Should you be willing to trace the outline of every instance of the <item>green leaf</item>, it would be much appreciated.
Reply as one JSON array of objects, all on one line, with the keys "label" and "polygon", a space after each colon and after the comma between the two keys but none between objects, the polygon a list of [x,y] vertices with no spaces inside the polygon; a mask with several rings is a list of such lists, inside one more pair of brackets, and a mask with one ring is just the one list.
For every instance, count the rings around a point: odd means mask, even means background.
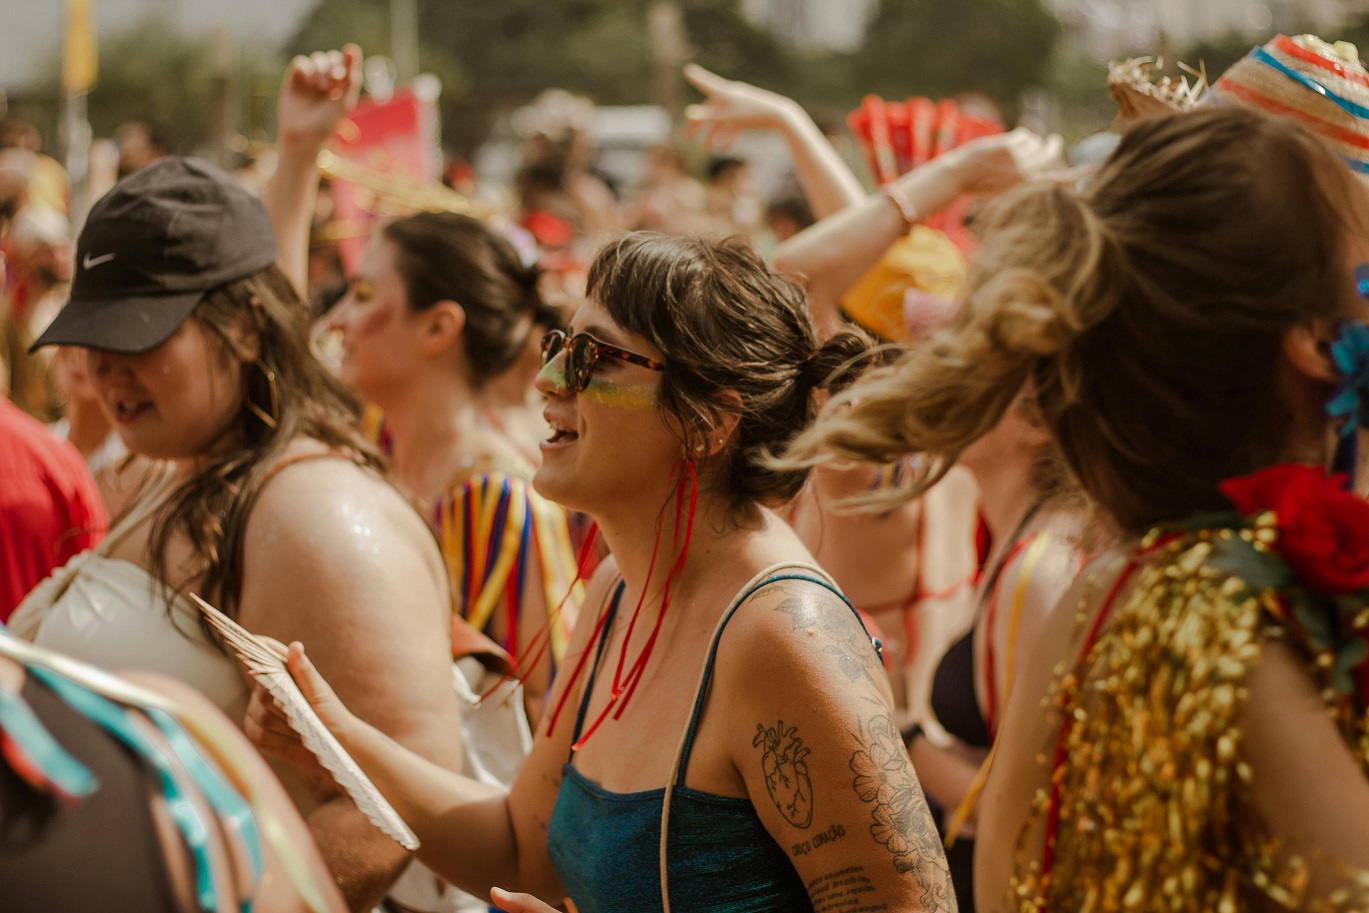
[{"label": "green leaf", "polygon": [[1295,619],[1300,624],[1312,645],[1320,650],[1329,650],[1335,647],[1336,640],[1334,610],[1326,597],[1303,589],[1298,589],[1288,593],[1288,599]]},{"label": "green leaf", "polygon": [[1349,694],[1356,691],[1354,671],[1369,658],[1369,645],[1363,637],[1355,637],[1343,644],[1337,653],[1332,673],[1332,685],[1339,692]]},{"label": "green leaf", "polygon": [[1290,569],[1280,558],[1268,552],[1258,550],[1250,543],[1238,537],[1227,540],[1217,540],[1214,544],[1212,556],[1207,563],[1212,568],[1243,580],[1251,590],[1283,589],[1293,585],[1295,579]]}]

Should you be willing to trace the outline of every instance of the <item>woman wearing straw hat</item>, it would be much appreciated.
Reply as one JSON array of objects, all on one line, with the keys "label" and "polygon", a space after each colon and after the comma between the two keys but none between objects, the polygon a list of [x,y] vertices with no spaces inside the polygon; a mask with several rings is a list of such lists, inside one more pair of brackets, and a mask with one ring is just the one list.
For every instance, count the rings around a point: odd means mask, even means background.
[{"label": "woman wearing straw hat", "polygon": [[1089,564],[1022,664],[983,798],[976,853],[976,897],[981,908],[996,910],[1363,910],[1369,869],[1369,556],[1364,551],[1369,509],[1326,473],[1337,439],[1353,438],[1364,415],[1359,398],[1369,384],[1369,242],[1369,198],[1338,160],[1297,126],[1253,111],[1225,107],[1139,121],[1083,193],[1055,186],[1029,186],[1005,198],[987,221],[984,247],[954,331],[852,390],[853,408],[822,421],[798,449],[805,456],[860,439],[890,450],[922,437],[936,440],[927,476],[975,440],[1030,379],[1044,421],[1084,487],[1122,531],[1121,543]]}]

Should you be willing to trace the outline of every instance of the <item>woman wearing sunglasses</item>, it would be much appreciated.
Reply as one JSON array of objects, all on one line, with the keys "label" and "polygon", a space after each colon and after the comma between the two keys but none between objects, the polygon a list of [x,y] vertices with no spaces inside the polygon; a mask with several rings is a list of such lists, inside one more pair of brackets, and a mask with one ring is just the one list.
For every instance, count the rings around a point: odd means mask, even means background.
[{"label": "woman wearing sunglasses", "polygon": [[[419,835],[423,862],[473,893],[500,884],[555,904],[568,895],[582,911],[822,909],[849,902],[872,908],[951,911],[955,906],[935,828],[896,729],[877,644],[773,507],[795,496],[807,472],[774,469],[770,457],[814,418],[814,394],[863,355],[864,340],[846,333],[818,345],[799,289],[774,275],[747,244],[633,234],[608,246],[590,270],[588,300],[574,316],[572,335],[548,334],[539,381],[551,430],[534,483],[543,495],[594,517],[613,555],[596,574],[530,756],[510,790],[489,787],[442,771],[384,739],[348,711],[294,643],[288,663],[320,715]],[[248,730],[263,749],[310,765],[270,697],[256,693]]]}]

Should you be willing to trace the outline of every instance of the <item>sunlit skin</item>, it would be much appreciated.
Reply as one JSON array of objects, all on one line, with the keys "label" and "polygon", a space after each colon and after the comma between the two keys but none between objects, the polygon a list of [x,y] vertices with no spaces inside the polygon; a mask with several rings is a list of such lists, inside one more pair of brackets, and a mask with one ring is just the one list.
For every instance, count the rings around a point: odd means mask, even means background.
[{"label": "sunlit skin", "polygon": [[194,317],[186,320],[170,338],[149,352],[133,355],[88,350],[87,372],[100,402],[129,450],[155,459],[182,460],[217,451],[231,443],[228,434],[240,407],[242,361]]},{"label": "sunlit skin", "polygon": [[[663,503],[673,489],[672,480],[659,467],[676,465],[681,457],[681,433],[668,425],[656,406],[662,374],[651,369],[602,355],[596,363],[591,383],[583,393],[570,393],[565,383],[565,352],[554,357],[537,378],[536,389],[549,399],[543,413],[554,433],[541,446],[543,461],[533,480],[537,491],[569,508],[594,513],[598,520],[615,512],[620,502],[632,503],[652,496]],[[592,299],[580,307],[572,322],[571,334],[586,333],[600,341],[658,361],[665,358],[646,341],[619,328],[602,305]]]},{"label": "sunlit skin", "polygon": [[[627,409],[642,410],[653,408],[657,406],[656,382],[634,378],[626,378],[615,380],[604,377],[597,369],[603,364],[601,360],[582,395],[604,405]],[[558,389],[565,390],[567,386],[565,375],[565,358],[557,357],[548,362],[538,374],[537,381],[549,383]]]},{"label": "sunlit skin", "polygon": [[342,357],[339,373],[343,381],[365,399],[388,411],[392,400],[401,394],[421,360],[423,314],[409,307],[403,280],[395,265],[397,250],[395,244],[377,233],[369,243],[348,293],[328,315],[327,327],[340,334]]}]

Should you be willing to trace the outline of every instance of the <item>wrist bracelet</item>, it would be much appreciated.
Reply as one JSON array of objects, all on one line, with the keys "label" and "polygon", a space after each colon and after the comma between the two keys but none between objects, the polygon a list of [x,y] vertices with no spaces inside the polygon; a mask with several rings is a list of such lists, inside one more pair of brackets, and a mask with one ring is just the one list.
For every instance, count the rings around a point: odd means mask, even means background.
[{"label": "wrist bracelet", "polygon": [[921,222],[921,217],[916,207],[891,183],[881,188],[879,192],[893,204],[905,222],[906,230],[910,230]]},{"label": "wrist bracelet", "polygon": [[925,735],[925,731],[921,723],[914,723],[899,731],[906,749],[911,752],[914,741],[919,737]]}]

